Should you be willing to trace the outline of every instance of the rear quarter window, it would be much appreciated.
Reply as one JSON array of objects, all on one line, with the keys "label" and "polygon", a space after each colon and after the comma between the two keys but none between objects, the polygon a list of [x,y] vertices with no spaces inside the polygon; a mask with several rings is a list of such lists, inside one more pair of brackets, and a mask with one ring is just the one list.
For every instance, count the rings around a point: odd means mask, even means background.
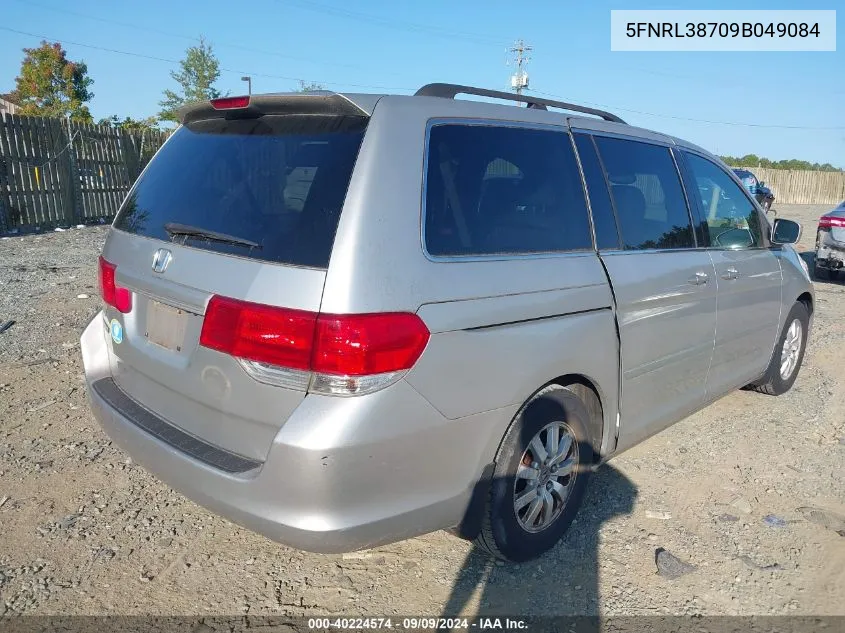
[{"label": "rear quarter window", "polygon": [[[366,117],[285,115],[236,120],[215,119],[201,120],[179,128],[153,159],[125,201],[114,223],[116,229],[151,238],[182,243],[191,247],[271,262],[318,268],[327,267],[343,203],[367,123]],[[255,247],[209,240],[199,236],[173,235],[165,227],[172,224],[189,226],[255,243]]]},{"label": "rear quarter window", "polygon": [[465,124],[434,124],[429,131],[426,181],[424,238],[427,251],[432,256],[483,256],[561,252],[593,248],[589,220],[582,186],[569,134],[561,131]]}]

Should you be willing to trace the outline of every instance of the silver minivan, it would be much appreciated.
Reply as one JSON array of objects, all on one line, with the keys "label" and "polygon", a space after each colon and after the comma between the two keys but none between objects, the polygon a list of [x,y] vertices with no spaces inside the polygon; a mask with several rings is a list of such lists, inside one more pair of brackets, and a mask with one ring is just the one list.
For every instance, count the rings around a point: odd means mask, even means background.
[{"label": "silver minivan", "polygon": [[[815,295],[805,266],[794,248],[801,226],[784,218],[770,221],[728,168],[710,153],[683,140],[628,125],[610,113],[554,101],[447,84],[430,84],[411,96],[320,93],[227,97],[185,108],[180,125],[145,169],[119,210],[99,261],[103,308],[82,335],[82,353],[92,409],[109,436],[139,463],[196,502],[271,539],[305,550],[341,553],[448,528],[504,560],[527,561],[555,545],[574,518],[591,471],[608,459],[737,388],[750,387],[775,396],[788,391],[799,372],[811,324]],[[456,99],[460,93],[500,100]]]}]

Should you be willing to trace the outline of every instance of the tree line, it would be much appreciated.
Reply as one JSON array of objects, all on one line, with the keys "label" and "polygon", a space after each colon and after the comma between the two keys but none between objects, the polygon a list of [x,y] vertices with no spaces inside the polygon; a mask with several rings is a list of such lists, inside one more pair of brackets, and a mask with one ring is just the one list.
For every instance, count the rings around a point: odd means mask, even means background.
[{"label": "tree line", "polygon": [[[90,123],[95,122],[87,105],[95,95],[91,90],[94,80],[88,76],[87,65],[82,61],[76,62],[68,59],[66,52],[59,43],[42,41],[38,48],[25,48],[20,72],[16,79],[16,88],[7,95],[0,95],[20,107],[20,112],[25,115],[55,117]],[[220,76],[219,62],[210,43],[200,36],[198,45],[188,47],[178,69],[169,73],[176,86],[164,90],[159,112],[142,119],[114,115],[98,120],[98,124],[130,130],[157,129],[160,125],[178,122],[177,110],[187,103],[211,99],[223,96],[216,85]],[[764,168],[825,171],[843,171],[828,163],[821,164],[795,159],[775,161],[752,154],[741,157],[721,156],[724,162],[732,167]],[[297,91],[306,92],[325,89],[322,85],[300,81]]]},{"label": "tree line", "polygon": [[[12,92],[0,96],[18,106],[22,115],[64,118],[84,123],[95,123],[94,119],[87,105],[95,95],[91,90],[94,80],[90,77],[86,63],[70,60],[60,43],[43,41],[38,48],[23,48],[24,58]],[[178,109],[187,103],[212,99],[224,96],[217,87],[220,74],[219,62],[210,43],[200,36],[198,45],[188,47],[178,69],[169,73],[176,86],[164,90],[159,112],[141,119],[115,115],[97,120],[96,124],[129,130],[158,129],[161,125],[178,121]],[[322,85],[300,81],[295,91],[304,92],[323,90]]]},{"label": "tree line", "polygon": [[719,157],[727,164],[732,167],[763,168],[790,170],[822,171],[829,172],[844,171],[828,163],[820,164],[818,163],[795,159],[774,161],[767,158],[761,158],[754,154],[749,154],[742,157],[724,156]]}]

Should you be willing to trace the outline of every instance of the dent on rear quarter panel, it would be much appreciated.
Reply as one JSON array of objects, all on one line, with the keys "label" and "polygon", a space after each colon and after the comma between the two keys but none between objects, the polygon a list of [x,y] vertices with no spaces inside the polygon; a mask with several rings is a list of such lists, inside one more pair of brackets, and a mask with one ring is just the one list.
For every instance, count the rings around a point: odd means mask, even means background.
[{"label": "dent on rear quarter panel", "polygon": [[[542,386],[563,375],[581,375],[594,384],[602,401],[604,438],[612,437],[618,402],[618,342],[608,286],[604,283],[571,288],[424,305],[418,313],[434,332],[423,355],[407,377],[407,381],[448,419],[457,419],[489,410],[521,405]],[[508,417],[496,431],[500,440],[511,421]]]},{"label": "dent on rear quarter panel", "polygon": [[[593,382],[602,393],[605,412],[615,411],[618,368],[618,344],[615,334],[614,315],[609,308],[585,313],[552,317],[475,329],[463,329],[433,334],[426,351],[408,376],[407,381],[447,418],[454,419],[481,412],[524,402],[543,385],[562,375],[581,374]],[[442,304],[436,309],[449,309]]]}]

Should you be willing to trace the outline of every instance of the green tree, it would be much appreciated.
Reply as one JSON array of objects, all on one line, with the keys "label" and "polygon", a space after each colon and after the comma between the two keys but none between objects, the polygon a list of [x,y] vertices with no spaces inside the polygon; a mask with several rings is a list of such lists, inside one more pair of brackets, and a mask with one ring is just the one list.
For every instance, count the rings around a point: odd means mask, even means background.
[{"label": "green tree", "polygon": [[158,121],[157,117],[153,116],[138,120],[130,117],[126,117],[121,121],[117,115],[112,116],[98,121],[97,125],[106,125],[118,129],[122,129],[128,131],[158,130]]},{"label": "green tree", "polygon": [[191,102],[208,100],[219,97],[220,93],[214,85],[220,75],[219,62],[213,51],[212,47],[204,38],[200,37],[199,45],[190,47],[186,51],[185,57],[180,63],[180,71],[171,71],[170,75],[179,85],[179,93],[168,89],[164,91],[164,98],[159,104],[162,108],[159,116],[160,120],[178,122],[177,110],[182,106]]},{"label": "green tree", "polygon": [[326,90],[326,87],[316,82],[307,82],[303,80],[299,80],[299,87],[296,92],[309,92],[322,91]]},{"label": "green tree", "polygon": [[845,171],[828,163],[821,164],[797,159],[789,159],[774,161],[764,157],[759,157],[753,154],[749,154],[741,158],[730,156],[721,156],[720,158],[728,165],[732,167],[738,167],[753,168],[758,167],[789,170],[804,170],[834,172]]},{"label": "green tree", "polygon": [[66,52],[58,42],[53,44],[43,40],[38,48],[23,49],[25,54],[19,75],[16,79],[16,88],[10,95],[11,100],[20,105],[22,115],[68,118],[84,122],[91,122],[92,118],[86,103],[95,96],[89,91],[93,81],[87,74],[87,65],[83,62],[75,62],[68,60]]}]

